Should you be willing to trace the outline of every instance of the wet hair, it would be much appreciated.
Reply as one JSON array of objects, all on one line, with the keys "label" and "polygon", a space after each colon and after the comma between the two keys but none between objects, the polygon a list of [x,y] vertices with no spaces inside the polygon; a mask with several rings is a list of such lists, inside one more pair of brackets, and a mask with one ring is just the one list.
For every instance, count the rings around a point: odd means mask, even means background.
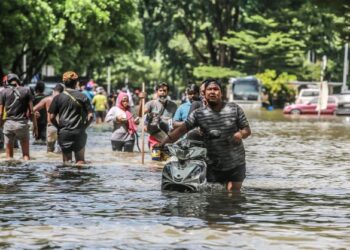
[{"label": "wet hair", "polygon": [[186,87],[186,91],[187,93],[191,91],[192,92],[199,94],[199,87],[195,84],[189,84],[187,88]]},{"label": "wet hair", "polygon": [[35,92],[39,93],[43,93],[45,89],[45,83],[42,81],[38,81],[35,86],[34,91],[35,89]]},{"label": "wet hair", "polygon": [[166,87],[168,91],[169,89],[169,87],[167,83],[166,82],[162,82],[158,84],[157,83],[155,90],[158,91],[158,89],[163,88],[161,87]]},{"label": "wet hair", "polygon": [[64,91],[64,87],[61,83],[57,83],[53,90],[58,92],[61,93]]},{"label": "wet hair", "polygon": [[221,82],[220,80],[212,78],[209,78],[205,80],[201,83],[205,85],[205,89],[212,83],[216,84],[220,89],[222,91],[223,91],[222,87]]}]

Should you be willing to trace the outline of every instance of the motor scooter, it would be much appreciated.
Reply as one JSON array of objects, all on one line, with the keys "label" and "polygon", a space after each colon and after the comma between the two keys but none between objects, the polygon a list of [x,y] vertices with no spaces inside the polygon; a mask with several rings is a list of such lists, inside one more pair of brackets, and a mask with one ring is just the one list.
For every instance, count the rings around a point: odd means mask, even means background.
[{"label": "motor scooter", "polygon": [[213,130],[209,132],[208,136],[198,136],[198,134],[190,134],[185,138],[173,144],[169,144],[165,146],[170,156],[163,169],[161,186],[162,190],[166,190],[184,192],[196,192],[203,191],[207,183],[206,175],[207,173],[207,150],[205,146],[206,140],[210,139],[219,138],[221,134],[219,130]]}]

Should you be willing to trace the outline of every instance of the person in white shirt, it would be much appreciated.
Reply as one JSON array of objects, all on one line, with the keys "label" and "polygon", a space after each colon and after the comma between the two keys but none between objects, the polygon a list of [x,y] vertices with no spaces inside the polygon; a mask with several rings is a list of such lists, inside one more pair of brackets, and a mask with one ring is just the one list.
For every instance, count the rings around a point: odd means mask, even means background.
[{"label": "person in white shirt", "polygon": [[133,115],[130,109],[129,100],[128,94],[124,92],[120,92],[117,98],[117,102],[116,106],[112,107],[109,111],[106,116],[106,122],[113,122],[114,128],[111,138],[112,150],[115,151],[133,152],[135,141],[135,136],[137,129],[137,125],[139,122],[139,117]]}]

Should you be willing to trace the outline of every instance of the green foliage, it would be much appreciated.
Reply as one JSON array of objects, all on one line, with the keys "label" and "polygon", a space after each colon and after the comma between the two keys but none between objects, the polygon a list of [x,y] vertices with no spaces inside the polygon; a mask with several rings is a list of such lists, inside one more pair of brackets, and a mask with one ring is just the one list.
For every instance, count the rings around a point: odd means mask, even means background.
[{"label": "green foliage", "polygon": [[[140,23],[136,16],[137,1],[131,0],[51,0],[50,4],[43,0],[15,0],[13,1],[0,1],[0,25],[1,29],[0,40],[0,46],[7,49],[2,51],[2,59],[0,63],[0,75],[12,71],[22,75],[27,74],[26,82],[30,80],[34,73],[38,73],[44,63],[52,63],[59,72],[71,69],[81,73],[85,71],[91,77],[97,67],[111,64],[120,54],[129,53],[140,45],[142,40],[142,35],[140,31]],[[27,56],[28,67],[25,73],[22,69],[22,60],[23,54]]]},{"label": "green foliage", "polygon": [[238,56],[236,60],[239,69],[250,74],[260,72],[268,68],[273,68],[279,72],[288,71],[299,66],[299,59],[303,57],[303,49],[305,46],[304,42],[297,40],[293,33],[294,32],[283,32],[278,30],[278,23],[271,18],[264,18],[261,16],[252,16],[245,19],[248,25],[255,28],[253,29],[247,29],[240,31],[235,31],[229,32],[229,36],[219,41],[220,44],[224,44],[236,48]]},{"label": "green foliage", "polygon": [[208,66],[199,66],[194,69],[194,73],[195,77],[200,78],[226,78],[243,76],[243,74],[241,72],[235,71],[231,69],[222,67]]},{"label": "green foliage", "polygon": [[[126,78],[136,82],[150,82],[165,80],[178,89],[188,82],[206,77],[228,77],[251,75],[271,69],[275,70],[278,77],[283,72],[297,76],[298,80],[319,80],[319,62],[324,54],[329,60],[325,80],[342,81],[343,47],[345,42],[350,40],[349,23],[350,4],[345,1],[335,0],[328,3],[318,0],[295,1],[291,0],[272,1],[262,0],[203,1],[199,0],[186,1],[136,0],[14,0],[0,2],[0,48],[1,46],[0,76],[11,71],[23,76],[27,75],[26,82],[46,64],[53,64],[58,74],[66,70],[75,70],[89,77],[96,77],[105,82],[106,66],[111,65],[113,81],[123,82]],[[26,54],[28,67],[25,73],[22,68],[22,58]]]},{"label": "green foliage", "polygon": [[288,86],[288,82],[296,80],[296,76],[294,75],[290,75],[287,73],[282,73],[278,75],[275,70],[270,70],[268,69],[261,73],[256,74],[257,79],[261,81],[263,85],[272,95],[280,93],[280,92],[285,90],[292,91]]},{"label": "green foliage", "polygon": [[295,92],[294,88],[289,87],[289,82],[297,80],[295,75],[291,75],[285,72],[279,74],[274,70],[270,70],[268,69],[263,72],[256,75],[257,79],[261,81],[263,86],[267,91],[269,95],[273,105],[277,108],[282,108],[286,102],[294,102]]},{"label": "green foliage", "polygon": [[[142,82],[148,83],[150,82],[154,82],[161,78],[162,75],[160,62],[143,55],[141,51],[135,51],[135,52],[128,54],[121,55],[116,62],[116,63],[111,66],[111,80],[113,88],[123,88],[127,80],[129,86],[134,87],[141,87]],[[99,83],[105,83],[107,74],[106,67],[104,67],[94,75]]]}]

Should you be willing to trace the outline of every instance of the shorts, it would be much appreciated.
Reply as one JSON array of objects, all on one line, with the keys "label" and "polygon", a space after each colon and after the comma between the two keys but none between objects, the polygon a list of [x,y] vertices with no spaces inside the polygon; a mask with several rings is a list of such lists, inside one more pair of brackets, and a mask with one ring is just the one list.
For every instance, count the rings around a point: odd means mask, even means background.
[{"label": "shorts", "polygon": [[77,152],[84,148],[86,144],[87,138],[87,134],[82,130],[74,130],[72,131],[62,130],[58,132],[58,142],[60,146],[63,153]]},{"label": "shorts", "polygon": [[127,141],[111,141],[112,146],[112,150],[115,151],[134,152],[133,151],[133,150],[135,142],[134,140],[131,140]]},{"label": "shorts", "polygon": [[246,165],[244,164],[233,169],[225,171],[221,171],[209,169],[207,171],[207,181],[209,182],[213,182],[226,183],[230,181],[235,182],[243,182],[246,176]]},{"label": "shorts", "polygon": [[57,139],[57,128],[51,124],[48,124],[47,127],[47,142],[55,142]]},{"label": "shorts", "polygon": [[104,120],[106,112],[104,111],[95,111],[96,118],[102,118],[100,119]]},{"label": "shorts", "polygon": [[29,126],[27,121],[25,120],[18,121],[12,120],[6,120],[3,126],[4,141],[6,145],[7,144],[9,143],[13,144],[16,138],[22,142],[28,140],[29,142]]}]

